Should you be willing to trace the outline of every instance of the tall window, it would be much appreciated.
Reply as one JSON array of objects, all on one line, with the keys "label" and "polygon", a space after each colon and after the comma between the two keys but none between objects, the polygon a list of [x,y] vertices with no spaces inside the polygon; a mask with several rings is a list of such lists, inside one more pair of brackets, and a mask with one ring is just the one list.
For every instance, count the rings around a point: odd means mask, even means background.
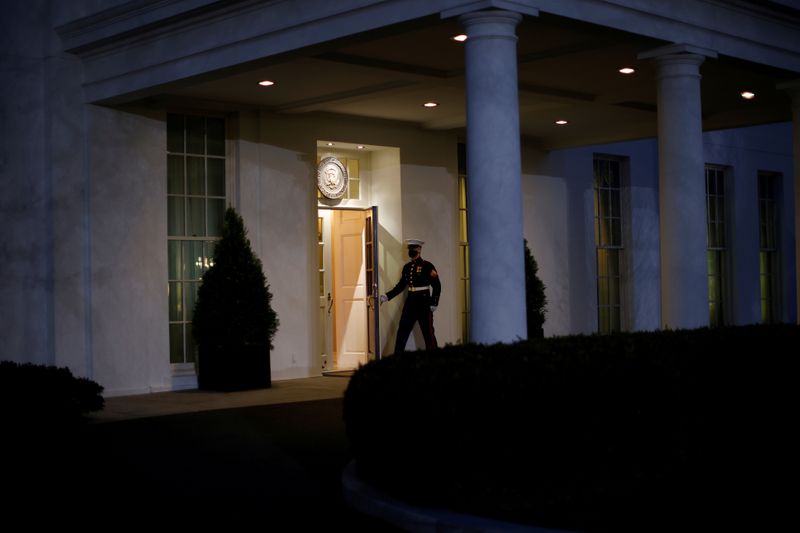
[{"label": "tall window", "polygon": [[167,118],[167,181],[169,328],[170,362],[175,364],[195,362],[196,348],[191,329],[192,316],[200,279],[207,268],[211,265],[215,243],[221,236],[226,197],[225,120],[218,118],[169,114]]},{"label": "tall window", "polygon": [[779,266],[778,211],[778,191],[780,174],[761,172],[758,176],[760,247],[760,287],[761,321],[765,323],[773,323],[780,320]]},{"label": "tall window", "polygon": [[725,175],[724,168],[711,166],[705,167],[707,218],[707,250],[709,319],[711,327],[724,325],[727,319],[726,308],[729,299],[727,293],[727,236],[725,186]]},{"label": "tall window", "polygon": [[618,159],[594,157],[594,205],[597,278],[598,332],[609,333],[621,330],[623,313],[622,282],[624,246],[623,237],[621,161]]},{"label": "tall window", "polygon": [[458,190],[459,238],[458,244],[459,252],[459,293],[461,304],[461,318],[462,342],[469,342],[470,336],[470,285],[469,262],[469,248],[467,226],[467,208],[466,169],[466,153],[464,144],[458,144]]}]

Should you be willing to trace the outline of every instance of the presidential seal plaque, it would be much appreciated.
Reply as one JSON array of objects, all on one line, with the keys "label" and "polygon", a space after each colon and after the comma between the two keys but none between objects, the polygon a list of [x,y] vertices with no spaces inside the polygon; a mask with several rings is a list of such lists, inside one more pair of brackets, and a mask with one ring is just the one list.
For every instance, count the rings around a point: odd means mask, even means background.
[{"label": "presidential seal plaque", "polygon": [[343,197],[347,189],[348,181],[348,176],[346,167],[335,157],[326,157],[320,161],[317,172],[317,182],[318,188],[324,197],[331,199],[338,199]]}]

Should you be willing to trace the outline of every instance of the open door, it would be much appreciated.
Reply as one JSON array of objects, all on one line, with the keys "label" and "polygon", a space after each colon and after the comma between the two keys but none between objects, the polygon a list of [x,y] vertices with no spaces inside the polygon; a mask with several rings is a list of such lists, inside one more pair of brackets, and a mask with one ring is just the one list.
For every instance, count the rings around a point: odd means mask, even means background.
[{"label": "open door", "polygon": [[366,271],[367,306],[367,347],[369,360],[381,359],[380,334],[380,312],[379,291],[378,238],[378,207],[374,206],[365,210],[366,216],[365,224],[364,241],[365,250],[364,255]]},{"label": "open door", "polygon": [[370,360],[380,358],[380,349],[378,261],[378,232],[377,207],[365,208],[320,208],[318,212],[318,223],[320,287],[319,297],[321,364],[323,373],[350,371]]}]

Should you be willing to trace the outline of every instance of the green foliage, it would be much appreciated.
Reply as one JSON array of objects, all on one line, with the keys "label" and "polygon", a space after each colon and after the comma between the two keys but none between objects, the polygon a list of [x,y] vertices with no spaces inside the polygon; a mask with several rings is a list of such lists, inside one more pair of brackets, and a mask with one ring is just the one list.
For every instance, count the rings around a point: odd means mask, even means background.
[{"label": "green foliage", "polygon": [[795,452],[788,445],[795,415],[790,376],[796,375],[795,351],[800,342],[800,327],[792,325],[633,333],[539,339],[508,345],[463,345],[397,355],[368,363],[356,372],[345,393],[344,416],[347,433],[361,474],[390,493],[420,505],[431,505],[548,527],[586,531],[672,531],[686,529],[687,522],[717,521],[737,508],[736,521],[761,498],[774,498],[779,489],[767,479],[783,469]]},{"label": "green foliage", "polygon": [[545,321],[546,305],[545,285],[538,276],[538,265],[529,248],[527,240],[524,240],[525,260],[526,298],[527,324],[528,339],[539,338],[544,337],[543,325]]},{"label": "green foliage", "polygon": [[194,311],[193,332],[198,346],[199,358],[198,364],[200,388],[231,390],[270,386],[269,365],[269,351],[280,320],[270,304],[272,298],[261,263],[251,248],[242,219],[230,206],[225,213],[222,238],[215,246],[213,264],[204,274]]},{"label": "green foliage", "polygon": [[0,418],[6,425],[10,422],[12,426],[33,426],[43,429],[48,428],[52,429],[73,426],[83,421],[86,414],[103,409],[104,401],[102,395],[103,387],[91,380],[74,377],[68,368],[17,363],[3,360],[0,364]]}]

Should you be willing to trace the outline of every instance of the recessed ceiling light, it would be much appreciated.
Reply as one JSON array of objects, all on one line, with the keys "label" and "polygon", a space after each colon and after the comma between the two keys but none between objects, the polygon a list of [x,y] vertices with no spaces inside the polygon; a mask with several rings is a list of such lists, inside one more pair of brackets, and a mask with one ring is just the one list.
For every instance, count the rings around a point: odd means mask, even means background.
[{"label": "recessed ceiling light", "polygon": [[568,121],[566,120],[560,119],[555,121],[555,124],[560,125],[564,125],[568,124]]},{"label": "recessed ceiling light", "polygon": [[330,142],[327,142],[326,145],[330,147],[335,145],[333,144],[335,143]]},{"label": "recessed ceiling light", "polygon": [[267,87],[275,85],[275,82],[270,80],[263,80],[257,83],[260,84],[258,85],[265,87]]},{"label": "recessed ceiling light", "polygon": [[623,74],[627,74],[625,75],[631,74],[635,72],[635,69],[634,69],[630,67],[623,67],[625,68],[620,68],[618,71]]},{"label": "recessed ceiling light", "polygon": [[451,39],[458,42],[463,42],[467,40],[468,38],[468,36],[464,34],[458,34],[460,35],[453,36]]},{"label": "recessed ceiling light", "polygon": [[434,102],[430,101],[432,102],[427,102],[423,104],[422,103],[423,107],[430,108],[434,108],[438,106],[439,104],[436,102]]},{"label": "recessed ceiling light", "polygon": [[363,145],[359,145],[356,147],[360,150],[362,150],[366,147]]},{"label": "recessed ceiling light", "polygon": [[743,99],[750,100],[754,99],[756,95],[753,92],[749,91],[745,91],[741,93],[740,94]]}]

